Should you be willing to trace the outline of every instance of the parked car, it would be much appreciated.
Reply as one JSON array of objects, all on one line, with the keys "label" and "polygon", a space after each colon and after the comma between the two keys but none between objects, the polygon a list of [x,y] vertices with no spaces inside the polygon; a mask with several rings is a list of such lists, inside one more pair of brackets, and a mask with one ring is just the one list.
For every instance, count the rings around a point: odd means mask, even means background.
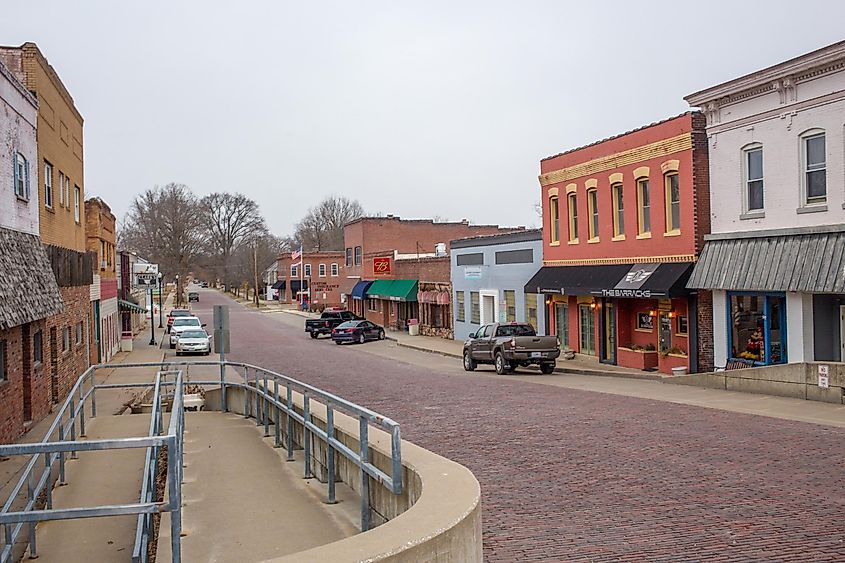
[{"label": "parked car", "polygon": [[203,329],[198,330],[191,328],[183,331],[179,334],[176,343],[176,356],[188,353],[200,353],[206,355],[210,354],[211,350],[211,336]]},{"label": "parked car", "polygon": [[495,323],[480,327],[477,332],[470,334],[463,348],[463,366],[466,371],[472,371],[480,364],[493,364],[499,375],[512,372],[519,366],[526,367],[532,364],[537,364],[543,374],[551,374],[554,370],[556,358],[560,356],[560,339],[556,336],[537,336],[532,325],[525,323],[515,323],[503,324]]},{"label": "parked car", "polygon": [[356,342],[362,344],[368,340],[383,340],[385,337],[385,332],[383,328],[367,320],[352,320],[340,324],[331,331],[331,338],[338,345],[344,342]]},{"label": "parked car", "polygon": [[313,338],[317,338],[321,335],[326,334],[331,335],[333,329],[342,323],[354,320],[364,320],[349,311],[343,310],[326,309],[321,315],[320,319],[308,319],[305,323],[305,331]]},{"label": "parked car", "polygon": [[204,288],[208,288],[209,286],[208,282],[207,281],[203,281],[202,283],[201,281],[201,287]]},{"label": "parked car", "polygon": [[185,308],[179,308],[177,309],[173,309],[168,313],[167,320],[167,332],[169,333],[175,318],[180,317],[188,317],[193,316],[192,310]]},{"label": "parked car", "polygon": [[174,349],[181,333],[187,330],[196,330],[204,328],[207,324],[203,324],[199,318],[194,316],[189,317],[181,317],[174,319],[170,332],[170,348]]},{"label": "parked car", "polygon": [[197,292],[189,292],[188,295],[188,302],[199,302],[199,293]]}]

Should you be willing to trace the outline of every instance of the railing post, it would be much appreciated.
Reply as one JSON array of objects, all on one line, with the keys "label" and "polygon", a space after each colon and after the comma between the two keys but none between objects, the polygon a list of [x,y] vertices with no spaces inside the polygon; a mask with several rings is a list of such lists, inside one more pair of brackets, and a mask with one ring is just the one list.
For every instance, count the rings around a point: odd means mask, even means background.
[{"label": "railing post", "polygon": [[225,352],[220,361],[220,381],[221,387],[222,409],[223,412],[228,412],[227,395],[227,391],[225,373],[226,368],[225,359]]},{"label": "railing post", "polygon": [[86,437],[85,420],[84,392],[84,382],[81,382],[79,388],[80,415],[80,437]]},{"label": "railing post", "polygon": [[326,401],[326,411],[327,437],[326,441],[328,484],[328,504],[336,504],[335,469],[335,453],[331,441],[334,436],[334,412],[331,403]]},{"label": "railing post", "polygon": [[[71,394],[70,399],[69,407],[70,421],[70,440],[75,442],[76,438],[76,433],[75,410],[75,404],[73,396]],[[77,457],[75,450],[71,450],[70,455],[70,459],[76,459]]]},{"label": "railing post", "polygon": [[361,489],[360,493],[361,501],[361,531],[364,532],[370,529],[369,484],[369,476],[364,467],[369,461],[368,428],[368,422],[365,416],[359,416],[359,452],[361,463]]},{"label": "railing post", "polygon": [[178,464],[181,462],[178,458],[178,429],[177,434],[168,445],[168,466],[169,488],[168,494],[170,502],[171,522],[171,552],[172,562],[177,563],[181,563],[181,489]]},{"label": "railing post", "polygon": [[304,459],[304,478],[308,479],[313,477],[311,469],[311,433],[307,426],[310,421],[310,400],[307,390],[303,394],[303,437]]},{"label": "railing post", "polygon": [[275,436],[274,447],[279,448],[281,445],[280,432],[281,434],[280,425],[280,409],[278,405],[279,401],[279,384],[278,379],[274,378],[274,398],[275,402],[274,407],[275,407],[274,412],[275,415],[274,420],[274,432]]},{"label": "railing post", "polygon": [[244,367],[244,381],[245,385],[244,390],[244,405],[243,414],[244,418],[249,418],[251,410],[250,404],[249,383],[249,368]]},{"label": "railing post", "polygon": [[393,426],[391,434],[392,477],[393,483],[393,493],[398,495],[402,493],[402,475],[401,452],[401,440],[400,427],[398,424]]},{"label": "railing post", "polygon": [[293,406],[292,391],[291,384],[288,382],[286,386],[287,418],[287,434],[286,438],[287,454],[287,461],[294,461],[293,438],[293,419],[292,415],[294,411]]},{"label": "railing post", "polygon": [[[58,485],[61,486],[66,485],[65,474],[65,452],[59,452],[59,480]],[[60,422],[58,437],[59,441],[64,441],[65,437],[64,428],[64,424]]]},{"label": "railing post", "polygon": [[[30,553],[29,558],[34,560],[38,557],[37,553],[36,538],[36,522],[29,522],[29,549]],[[32,505],[32,510],[37,509],[34,505],[34,490],[32,482],[33,477],[31,471],[30,473],[27,485],[27,506]]]},{"label": "railing post", "polygon": [[52,452],[44,453],[45,457],[45,469],[48,476],[48,481],[46,487],[46,506],[47,510],[52,509],[52,474]]},{"label": "railing post", "polygon": [[263,401],[264,406],[263,410],[264,432],[264,437],[269,437],[269,401],[265,395],[269,395],[268,378],[266,371],[264,375],[263,394],[264,392]]},{"label": "railing post", "polygon": [[96,379],[95,374],[96,370],[91,370],[90,381],[92,387],[91,394],[91,417],[94,418],[97,416],[96,411]]},{"label": "railing post", "polygon": [[255,413],[254,411],[256,425],[259,426],[262,424],[261,417],[261,409],[262,411],[261,401],[262,399],[259,394],[259,373],[256,369],[254,380],[255,378],[255,404],[254,402]]}]

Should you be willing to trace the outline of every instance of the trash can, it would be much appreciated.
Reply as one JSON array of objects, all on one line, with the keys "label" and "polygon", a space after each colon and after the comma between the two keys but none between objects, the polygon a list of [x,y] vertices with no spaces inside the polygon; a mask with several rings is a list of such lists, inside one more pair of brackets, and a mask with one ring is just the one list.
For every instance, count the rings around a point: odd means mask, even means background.
[{"label": "trash can", "polygon": [[412,336],[419,335],[419,323],[418,319],[409,319],[408,324],[408,333]]},{"label": "trash can", "polygon": [[682,366],[680,367],[674,367],[672,368],[672,372],[673,376],[682,376],[687,375],[687,368],[686,366]]}]

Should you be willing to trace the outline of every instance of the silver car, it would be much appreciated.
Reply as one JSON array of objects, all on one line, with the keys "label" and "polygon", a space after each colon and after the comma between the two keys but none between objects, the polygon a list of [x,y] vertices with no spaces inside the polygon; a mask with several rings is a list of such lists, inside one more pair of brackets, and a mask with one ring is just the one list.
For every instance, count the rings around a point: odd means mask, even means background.
[{"label": "silver car", "polygon": [[200,353],[206,355],[210,354],[211,350],[211,336],[205,330],[199,329],[189,329],[181,332],[176,343],[176,352],[177,356],[187,353]]},{"label": "silver car", "polygon": [[180,337],[180,333],[186,330],[201,330],[205,326],[198,317],[193,316],[191,317],[179,317],[175,318],[171,326],[170,339],[170,348],[174,349]]}]

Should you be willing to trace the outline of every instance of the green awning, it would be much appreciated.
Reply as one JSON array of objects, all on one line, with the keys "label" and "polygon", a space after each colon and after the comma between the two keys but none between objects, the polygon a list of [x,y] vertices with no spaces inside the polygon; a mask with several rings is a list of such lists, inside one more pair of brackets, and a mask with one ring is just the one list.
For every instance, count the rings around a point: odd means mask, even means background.
[{"label": "green awning", "polygon": [[119,306],[121,309],[139,313],[147,313],[148,310],[135,304],[128,301],[119,299],[118,302]]},{"label": "green awning", "polygon": [[417,280],[375,280],[366,292],[367,297],[381,299],[385,299],[397,301],[417,301],[417,294],[418,284]]}]

